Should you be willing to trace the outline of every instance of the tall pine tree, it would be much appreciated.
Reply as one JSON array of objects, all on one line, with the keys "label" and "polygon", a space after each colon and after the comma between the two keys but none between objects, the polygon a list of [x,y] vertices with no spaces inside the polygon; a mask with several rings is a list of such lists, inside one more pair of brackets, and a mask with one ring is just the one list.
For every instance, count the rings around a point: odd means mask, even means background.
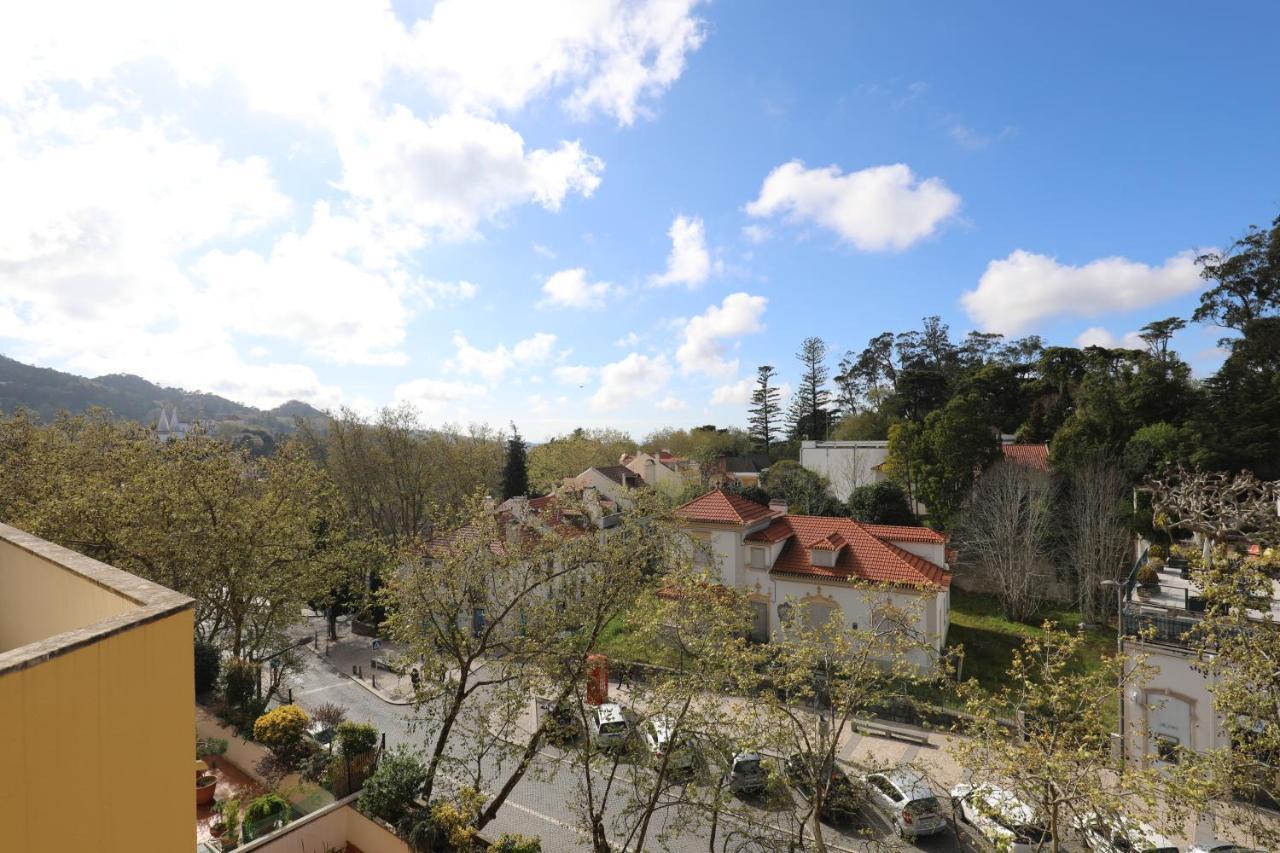
[{"label": "tall pine tree", "polygon": [[529,489],[526,453],[527,447],[516,426],[512,423],[512,433],[507,443],[506,458],[503,473],[502,487],[504,500],[514,497],[527,495]]},{"label": "tall pine tree", "polygon": [[801,350],[796,356],[803,366],[801,379],[788,411],[787,424],[791,439],[825,440],[833,414],[830,410],[830,393],[826,386],[829,376],[826,364],[827,346],[821,338],[809,337],[803,341]]},{"label": "tall pine tree", "polygon": [[757,385],[751,396],[749,433],[755,444],[767,454],[778,435],[781,426],[780,391],[776,385],[770,384],[776,372],[771,365],[763,365],[758,368]]}]

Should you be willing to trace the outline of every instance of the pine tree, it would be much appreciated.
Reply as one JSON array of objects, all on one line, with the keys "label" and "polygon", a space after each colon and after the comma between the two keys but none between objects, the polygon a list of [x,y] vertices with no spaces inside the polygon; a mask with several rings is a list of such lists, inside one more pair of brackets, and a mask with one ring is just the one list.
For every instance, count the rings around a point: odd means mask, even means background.
[{"label": "pine tree", "polygon": [[754,442],[767,454],[770,450],[779,430],[781,415],[778,386],[770,384],[776,372],[771,365],[763,365],[758,368],[757,386],[752,394],[750,412],[749,433]]},{"label": "pine tree", "polygon": [[829,372],[825,362],[828,350],[824,341],[816,336],[803,340],[801,351],[796,356],[803,366],[803,370],[799,387],[791,402],[787,417],[787,427],[793,439],[806,438],[813,440],[825,440],[832,415],[830,408],[830,393],[826,388]]},{"label": "pine tree", "polygon": [[526,444],[513,423],[511,436],[507,443],[506,459],[503,474],[502,488],[503,492],[502,496],[504,500],[514,497],[527,495],[529,489],[526,459]]}]

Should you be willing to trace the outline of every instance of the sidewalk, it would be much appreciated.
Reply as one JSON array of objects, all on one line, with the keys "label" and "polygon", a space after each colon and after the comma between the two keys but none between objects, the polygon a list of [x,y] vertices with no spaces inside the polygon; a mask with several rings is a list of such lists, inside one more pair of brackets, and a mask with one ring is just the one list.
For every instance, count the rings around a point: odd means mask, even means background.
[{"label": "sidewalk", "polygon": [[[341,674],[390,704],[401,705],[412,705],[414,693],[412,679],[407,670],[400,674],[375,666],[375,660],[398,664],[404,655],[402,648],[390,641],[354,634],[347,622],[339,621],[337,628],[338,641],[328,640],[328,626],[323,616],[309,616],[304,624],[309,634],[317,640],[305,647],[320,657]],[[300,630],[294,633],[300,640],[305,634]]]}]

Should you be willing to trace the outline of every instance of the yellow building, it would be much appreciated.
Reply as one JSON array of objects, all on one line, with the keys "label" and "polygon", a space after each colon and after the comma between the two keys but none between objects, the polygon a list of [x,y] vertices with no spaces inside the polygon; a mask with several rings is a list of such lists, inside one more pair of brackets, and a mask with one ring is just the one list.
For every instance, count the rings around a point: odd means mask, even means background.
[{"label": "yellow building", "polygon": [[188,597],[0,523],[0,850],[28,853],[99,851],[106,853],[170,853],[193,850],[195,817],[194,766],[193,602]]}]

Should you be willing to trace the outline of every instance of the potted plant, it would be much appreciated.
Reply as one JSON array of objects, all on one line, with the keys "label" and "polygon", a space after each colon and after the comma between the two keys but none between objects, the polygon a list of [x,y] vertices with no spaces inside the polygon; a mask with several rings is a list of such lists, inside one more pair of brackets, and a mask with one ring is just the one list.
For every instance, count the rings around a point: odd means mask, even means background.
[{"label": "potted plant", "polygon": [[245,840],[252,840],[270,832],[282,825],[289,808],[288,802],[278,794],[273,792],[259,796],[253,800],[245,811],[243,821]]},{"label": "potted plant", "polygon": [[239,839],[241,820],[241,816],[239,800],[233,798],[224,802],[221,807],[221,818],[224,830],[220,838],[221,844],[224,851],[230,850],[237,846]]},{"label": "potted plant", "polygon": [[1137,571],[1136,578],[1138,585],[1138,594],[1142,597],[1149,597],[1159,586],[1159,580],[1160,578],[1158,569],[1149,562],[1142,565]]},{"label": "potted plant", "polygon": [[196,802],[197,806],[208,805],[214,801],[214,796],[216,789],[217,780],[215,776],[203,770],[198,769],[196,773],[195,786],[196,784]]},{"label": "potted plant", "polygon": [[204,761],[212,768],[217,766],[216,759],[228,750],[228,741],[220,738],[209,738],[207,739],[197,739],[196,750],[196,758]]}]

